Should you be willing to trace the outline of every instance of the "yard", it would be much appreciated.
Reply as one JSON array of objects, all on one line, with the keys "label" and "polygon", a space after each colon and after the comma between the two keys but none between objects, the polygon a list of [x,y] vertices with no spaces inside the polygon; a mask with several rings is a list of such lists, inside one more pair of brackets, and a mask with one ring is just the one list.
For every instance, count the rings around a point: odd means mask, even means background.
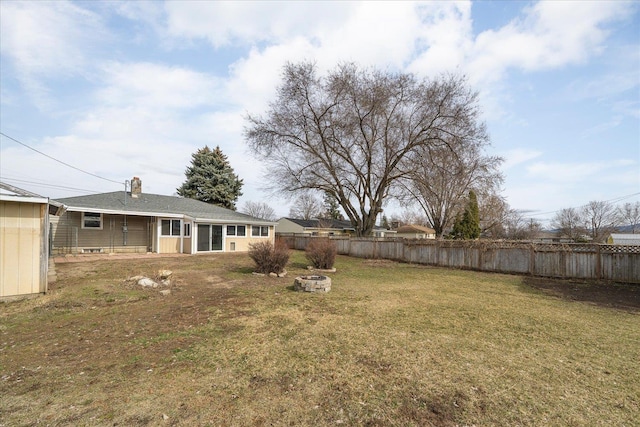
[{"label": "yard", "polygon": [[[242,254],[97,261],[57,264],[58,282],[47,296],[0,305],[0,426],[66,425],[297,426],[334,425],[391,426],[535,426],[636,425],[640,406],[640,318],[638,288],[527,281],[521,277],[434,268],[383,261],[338,257],[331,292],[325,295],[293,292],[293,279],[307,270],[303,252],[293,251],[286,278],[253,276],[251,259]],[[124,281],[138,274],[151,276],[163,268],[174,271],[169,296]],[[575,301],[595,288],[624,295],[603,300]]]}]

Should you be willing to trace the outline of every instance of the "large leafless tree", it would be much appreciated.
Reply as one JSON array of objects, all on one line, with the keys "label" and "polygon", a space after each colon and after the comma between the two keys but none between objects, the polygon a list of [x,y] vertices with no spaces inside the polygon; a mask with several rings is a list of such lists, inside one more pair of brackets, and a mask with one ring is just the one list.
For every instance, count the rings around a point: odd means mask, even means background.
[{"label": "large leafless tree", "polygon": [[297,193],[314,190],[325,192],[337,200],[359,236],[370,234],[393,183],[408,174],[412,163],[403,161],[419,149],[446,147],[453,141],[462,146],[484,132],[484,125],[479,122],[479,113],[476,93],[470,90],[462,77],[445,76],[430,80],[420,80],[410,74],[361,69],[352,64],[341,65],[323,77],[319,76],[315,65],[310,63],[285,65],[281,84],[266,116],[248,116],[245,137],[251,149],[266,165],[272,190],[291,197]]},{"label": "large leafless tree", "polygon": [[504,178],[498,168],[502,162],[501,157],[485,155],[483,151],[488,144],[488,138],[483,128],[479,127],[474,134],[463,140],[449,138],[446,145],[421,147],[406,160],[413,163],[410,174],[400,181],[400,191],[404,201],[417,203],[428,219],[437,236],[441,236],[446,229],[452,225],[454,219],[463,209],[470,191],[475,191],[481,205],[486,200],[496,197]]}]

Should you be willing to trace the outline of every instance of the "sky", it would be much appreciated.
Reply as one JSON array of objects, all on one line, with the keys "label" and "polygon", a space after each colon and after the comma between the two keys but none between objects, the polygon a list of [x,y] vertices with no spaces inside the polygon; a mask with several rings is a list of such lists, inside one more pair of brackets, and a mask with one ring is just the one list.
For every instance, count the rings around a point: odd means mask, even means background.
[{"label": "sky", "polygon": [[[269,203],[279,217],[288,215],[290,202],[265,192],[262,161],[251,154],[243,136],[246,114],[263,115],[274,98],[285,62],[314,61],[322,74],[347,61],[360,66],[411,73],[421,78],[433,78],[447,72],[465,75],[471,88],[479,93],[479,104],[492,142],[486,154],[503,156],[503,195],[510,206],[545,224],[560,208],[579,207],[594,199],[620,203],[640,201],[640,2],[613,1],[351,2],[78,1],[4,1],[0,1],[0,154],[0,181],[55,199],[88,194],[124,190],[126,181],[140,176],[143,192],[170,195],[182,184],[193,153],[205,146],[219,146],[244,184],[238,208],[250,201]],[[385,211],[399,214],[402,209],[391,201]]]}]

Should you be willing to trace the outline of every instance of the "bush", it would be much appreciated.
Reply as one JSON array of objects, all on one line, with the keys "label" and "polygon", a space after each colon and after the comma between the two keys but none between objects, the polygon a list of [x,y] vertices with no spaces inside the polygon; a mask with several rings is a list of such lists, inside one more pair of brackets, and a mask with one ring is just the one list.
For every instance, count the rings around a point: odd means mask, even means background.
[{"label": "bush", "polygon": [[327,238],[321,238],[319,239],[312,239],[307,246],[305,252],[306,257],[313,267],[319,269],[329,269],[333,268],[337,252],[337,248],[331,240]]},{"label": "bush", "polygon": [[268,242],[250,243],[248,253],[250,257],[256,264],[256,268],[257,272],[265,274],[274,273],[279,274],[283,272],[290,256],[288,246],[283,242],[277,242],[275,246]]}]

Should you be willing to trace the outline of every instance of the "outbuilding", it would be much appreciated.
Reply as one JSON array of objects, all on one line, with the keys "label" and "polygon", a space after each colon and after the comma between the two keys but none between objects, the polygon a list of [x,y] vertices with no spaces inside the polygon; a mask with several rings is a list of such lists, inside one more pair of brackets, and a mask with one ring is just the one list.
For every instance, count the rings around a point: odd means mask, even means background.
[{"label": "outbuilding", "polygon": [[0,182],[0,298],[4,299],[45,293],[48,288],[49,226],[49,214],[60,215],[64,210],[64,206],[58,203],[50,203],[49,199],[22,189]]}]

